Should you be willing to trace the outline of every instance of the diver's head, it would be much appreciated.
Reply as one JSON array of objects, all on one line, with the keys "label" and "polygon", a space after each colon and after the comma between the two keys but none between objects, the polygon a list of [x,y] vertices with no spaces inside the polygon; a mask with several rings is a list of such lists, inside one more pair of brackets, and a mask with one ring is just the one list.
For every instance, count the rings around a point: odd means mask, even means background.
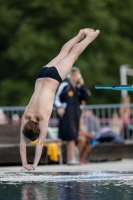
[{"label": "diver's head", "polygon": [[39,136],[40,131],[38,125],[38,123],[31,120],[29,120],[25,125],[22,131],[25,137],[31,140],[32,141],[36,140]]}]

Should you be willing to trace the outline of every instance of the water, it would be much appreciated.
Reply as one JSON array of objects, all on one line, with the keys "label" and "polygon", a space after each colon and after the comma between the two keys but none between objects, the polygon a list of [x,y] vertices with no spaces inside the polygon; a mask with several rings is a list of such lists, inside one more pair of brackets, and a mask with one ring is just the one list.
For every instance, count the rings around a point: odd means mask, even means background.
[{"label": "water", "polygon": [[109,172],[100,172],[78,173],[72,173],[74,172],[68,173],[40,173],[32,172],[22,173],[0,173],[0,200],[59,200],[89,200],[87,199],[94,200],[133,200],[133,172],[123,172],[119,173]]}]

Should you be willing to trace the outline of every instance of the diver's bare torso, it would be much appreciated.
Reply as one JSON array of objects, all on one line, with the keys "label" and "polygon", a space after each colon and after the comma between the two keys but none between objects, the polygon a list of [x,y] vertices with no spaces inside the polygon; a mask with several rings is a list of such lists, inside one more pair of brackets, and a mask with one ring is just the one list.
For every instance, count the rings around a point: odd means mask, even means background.
[{"label": "diver's bare torso", "polygon": [[24,120],[32,120],[38,122],[44,119],[45,118],[49,119],[52,111],[54,100],[56,90],[59,84],[59,82],[54,79],[48,78],[40,78],[36,80],[35,86],[35,90],[31,98],[29,103],[26,107],[23,117],[26,119]]}]

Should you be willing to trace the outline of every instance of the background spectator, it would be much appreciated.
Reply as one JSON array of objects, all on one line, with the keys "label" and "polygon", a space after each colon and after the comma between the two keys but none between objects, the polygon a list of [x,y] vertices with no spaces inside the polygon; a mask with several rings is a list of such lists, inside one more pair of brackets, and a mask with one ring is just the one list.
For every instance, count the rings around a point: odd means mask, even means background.
[{"label": "background spectator", "polygon": [[5,124],[9,123],[8,122],[7,117],[2,109],[0,109],[0,125]]},{"label": "background spectator", "polygon": [[130,105],[130,96],[125,96],[127,97],[123,97],[121,101],[122,107],[121,105],[120,111],[120,115],[122,118],[123,119],[123,123],[125,124],[129,123],[129,121],[131,113],[131,109],[129,103]]},{"label": "background spectator", "polygon": [[98,139],[97,138],[97,136],[100,132],[100,128],[101,130],[99,119],[96,117],[91,109],[86,109],[88,110],[83,110],[82,113],[80,124],[79,138],[78,142],[78,146],[80,154],[80,162],[83,163],[87,163],[86,157],[90,152],[92,148],[98,142],[94,140]]},{"label": "background spectator", "polygon": [[85,131],[84,128],[83,119],[83,115],[82,113],[80,120],[80,125],[78,139],[78,143],[79,153],[80,163],[82,163],[83,164],[89,162],[86,159],[87,156],[90,152],[92,148],[92,146],[89,141],[91,139],[95,140],[96,138],[97,140],[97,137],[91,133]]},{"label": "background spectator", "polygon": [[70,164],[78,164],[75,160],[74,152],[75,144],[78,138],[79,126],[79,121],[81,113],[80,106],[82,101],[87,101],[89,97],[89,94],[87,90],[84,85],[84,81],[82,77],[78,68],[77,67],[73,67],[70,73],[69,78],[69,82],[63,82],[59,87],[56,96],[55,101],[55,105],[57,109],[57,111],[60,117],[59,126],[59,136],[63,141],[67,141],[67,163]]},{"label": "background spectator", "polygon": [[120,135],[121,131],[123,126],[122,121],[119,117],[117,113],[113,113],[112,118],[110,122],[110,127],[111,131],[119,135]]},{"label": "background spectator", "polygon": [[131,122],[130,116],[131,116],[130,100],[130,96],[127,95],[126,97],[123,97],[121,101],[122,105],[120,109],[120,115],[122,118],[123,127],[122,129],[122,133],[121,133],[124,139],[126,139],[130,137],[128,136],[132,134],[132,130],[129,129]]},{"label": "background spectator", "polygon": [[12,117],[12,123],[15,124],[19,124],[20,122],[20,118],[18,114],[13,114]]},{"label": "background spectator", "polygon": [[100,132],[100,123],[98,117],[96,117],[91,109],[87,109],[89,110],[84,110],[83,113],[83,120],[84,128],[86,132],[90,132],[91,133],[93,131]]}]

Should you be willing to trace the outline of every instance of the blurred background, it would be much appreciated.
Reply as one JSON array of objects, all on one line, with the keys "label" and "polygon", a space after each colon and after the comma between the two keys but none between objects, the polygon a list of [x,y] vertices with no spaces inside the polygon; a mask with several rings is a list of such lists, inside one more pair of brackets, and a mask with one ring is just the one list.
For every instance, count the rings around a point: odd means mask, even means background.
[{"label": "blurred background", "polygon": [[[86,86],[90,89],[93,96],[90,100],[88,104],[120,103],[120,92],[100,91],[95,91],[94,86],[100,84],[120,84],[120,80],[119,69],[121,65],[126,63],[133,67],[133,61],[132,57],[133,47],[133,35],[132,33],[133,25],[132,21],[133,17],[133,1],[129,0],[125,2],[112,0],[86,0],[82,1],[76,0],[67,1],[63,0],[49,1],[36,0],[30,1],[22,0],[0,0],[0,37],[1,41],[0,50],[0,106],[26,106],[34,89],[34,85],[36,74],[40,67],[48,63],[52,58],[56,56],[63,44],[78,33],[79,29],[87,27],[91,27],[95,29],[100,29],[101,33],[95,42],[94,42],[88,47],[75,64],[80,68],[85,81]],[[132,77],[129,77],[127,82],[132,84]],[[131,98],[133,95],[131,92]]]},{"label": "blurred background", "polygon": [[[6,182],[0,182],[0,199],[33,199],[56,199],[59,195],[58,199],[109,199],[133,199],[132,186],[132,175],[128,177],[128,171],[132,171],[133,153],[133,92],[125,93],[121,93],[121,91],[95,90],[95,85],[106,85],[133,84],[133,4],[133,0],[122,1],[118,0],[73,0],[69,1],[63,0],[0,0],[0,169],[3,174],[0,174],[0,179],[5,178]],[[78,131],[78,138],[74,144],[74,154],[75,164],[88,164],[73,168],[73,172],[61,174],[53,173],[52,174],[46,173],[46,181],[44,172],[50,171],[70,171],[72,167],[65,168],[64,164],[68,164],[67,153],[67,143],[58,138],[59,116],[55,107],[50,118],[48,131],[39,165],[54,164],[62,164],[59,166],[38,166],[42,170],[42,174],[18,174],[21,168],[14,168],[15,165],[22,166],[19,149],[21,120],[25,107],[28,103],[30,98],[33,93],[37,73],[40,68],[45,65],[58,54],[63,44],[79,33],[79,29],[88,28],[99,29],[101,33],[95,41],[84,51],[75,64],[80,70],[84,80],[86,88],[91,91],[91,97],[83,108],[81,116],[79,120],[82,127]],[[36,142],[31,142],[27,140],[27,157],[28,163],[33,163]],[[97,173],[85,174],[76,177],[75,182],[70,181],[66,182],[69,176],[74,177],[76,170],[81,172],[90,171],[97,171]],[[115,172],[111,182],[112,173],[101,173],[102,169],[104,172],[111,171],[122,171],[123,176]],[[87,181],[81,181],[88,177],[92,177]],[[7,171],[11,171],[18,173],[3,173]],[[5,166],[14,166],[9,168],[5,169]],[[55,177],[52,182],[51,176]],[[107,163],[104,161],[112,161]]]},{"label": "blurred background", "polygon": [[[31,96],[34,90],[34,86],[37,72],[41,67],[45,65],[58,54],[63,44],[76,35],[80,29],[88,27],[95,29],[99,29],[101,33],[98,37],[84,52],[80,57],[75,64],[80,69],[85,82],[85,86],[90,90],[92,95],[84,109],[90,113],[84,111],[83,121],[96,117],[96,119],[89,125],[93,127],[93,124],[97,119],[100,129],[99,133],[104,133],[110,130],[126,141],[133,139],[133,105],[132,103],[133,93],[125,94],[121,97],[121,91],[113,91],[95,90],[95,85],[108,85],[112,84],[117,85],[122,83],[120,77],[120,67],[126,64],[130,70],[124,77],[132,74],[133,64],[133,36],[132,32],[133,28],[133,1],[129,0],[125,1],[107,0],[86,0],[82,1],[76,0],[67,1],[63,0],[50,1],[36,0],[29,1],[25,0],[0,0],[0,90],[0,140],[1,148],[0,154],[3,159],[2,163],[11,163],[13,159],[10,155],[3,157],[8,145],[9,151],[14,156],[14,152],[18,152],[13,162],[20,163],[19,150],[19,134],[21,118],[25,107],[28,103]],[[60,147],[60,142],[57,138],[58,117],[55,107],[49,123],[49,138],[57,139],[56,141]],[[103,157],[103,160],[116,159],[128,157],[133,157],[131,153],[133,144],[128,146],[126,150],[123,150],[123,154],[116,156],[117,147],[112,159],[111,155],[112,151],[112,146],[110,146],[110,155]],[[89,160],[101,160],[99,148]],[[133,76],[128,76],[127,80],[127,84],[133,84]],[[107,153],[108,144],[101,150]],[[93,128],[87,128],[88,132],[97,131]],[[122,146],[120,152],[126,147]],[[13,144],[16,150],[11,148]],[[119,142],[124,144],[124,141]],[[125,156],[125,151],[128,153]]]}]

